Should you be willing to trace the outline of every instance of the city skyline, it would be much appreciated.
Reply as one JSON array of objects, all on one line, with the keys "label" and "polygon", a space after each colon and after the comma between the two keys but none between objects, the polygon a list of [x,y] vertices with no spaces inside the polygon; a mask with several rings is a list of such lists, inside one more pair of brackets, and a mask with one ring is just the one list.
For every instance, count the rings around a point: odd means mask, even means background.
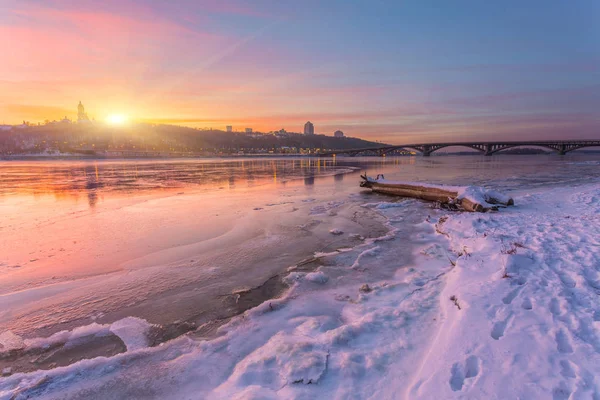
[{"label": "city skyline", "polygon": [[[104,123],[108,125],[119,126],[125,126],[137,122],[127,120],[124,115],[116,114],[109,115],[104,121],[96,121],[94,118],[90,119],[81,100],[80,100],[77,106],[76,120],[65,116],[61,119],[47,120],[43,122],[32,123],[28,121],[23,120],[21,124],[16,124],[8,125],[0,124],[0,127],[6,127],[10,128],[14,127],[37,126],[53,125],[57,123],[76,123],[80,124],[99,123]],[[233,125],[227,125],[222,130],[220,126],[214,127],[204,127],[203,130],[208,130],[223,131],[229,133],[239,133],[243,132],[247,134],[268,134],[285,132],[285,129],[277,130],[271,130],[267,132],[263,131],[255,130],[251,127],[244,127],[243,130],[235,129]],[[303,125],[303,135],[327,135],[323,133],[315,133],[314,125],[309,121]],[[338,138],[344,137],[344,134],[341,130],[337,130],[331,135]],[[298,132],[299,134],[302,130],[301,128]],[[295,133],[293,129],[290,133]]]},{"label": "city skyline", "polygon": [[483,139],[590,139],[598,136],[600,96],[600,29],[595,22],[600,6],[597,2],[580,0],[547,7],[544,1],[532,1],[526,8],[514,1],[500,4],[444,3],[431,4],[386,2],[346,4],[341,2],[289,4],[271,1],[248,2],[182,1],[175,8],[158,1],[109,1],[99,4],[88,1],[55,0],[46,2],[9,0],[0,6],[0,53],[12,55],[4,60],[0,82],[0,122],[9,124],[78,117],[73,105],[83,98],[91,117],[101,121],[112,115],[124,115],[135,121],[183,125],[192,127],[237,125],[267,132],[286,126],[300,127],[310,118],[322,133],[340,130],[351,136],[391,143]]}]

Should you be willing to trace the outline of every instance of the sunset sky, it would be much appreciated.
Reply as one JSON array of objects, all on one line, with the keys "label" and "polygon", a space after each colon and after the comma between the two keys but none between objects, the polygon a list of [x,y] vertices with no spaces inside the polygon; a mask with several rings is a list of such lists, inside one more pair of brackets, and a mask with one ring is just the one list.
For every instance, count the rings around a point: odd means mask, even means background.
[{"label": "sunset sky", "polygon": [[316,132],[329,135],[339,128],[349,135],[392,143],[432,140],[597,138],[600,133],[600,0],[455,1],[247,0],[158,0],[0,0],[0,124],[15,124],[25,120],[36,122],[75,116],[79,99],[91,116],[101,121],[111,114],[124,114],[137,120],[224,129],[226,125],[265,131],[284,128],[298,133],[307,120],[314,122]]}]

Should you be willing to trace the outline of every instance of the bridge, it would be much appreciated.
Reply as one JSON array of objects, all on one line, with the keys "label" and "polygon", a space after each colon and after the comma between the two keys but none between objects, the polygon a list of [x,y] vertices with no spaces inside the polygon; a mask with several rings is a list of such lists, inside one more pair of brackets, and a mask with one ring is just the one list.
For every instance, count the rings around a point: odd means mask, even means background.
[{"label": "bridge", "polygon": [[476,150],[487,156],[489,156],[507,149],[525,146],[530,147],[534,146],[539,147],[545,147],[563,155],[571,151],[587,147],[593,147],[600,146],[600,140],[571,140],[567,141],[518,141],[496,142],[466,142],[444,143],[412,144],[353,149],[323,152],[317,156],[328,156],[347,155],[351,156],[364,155],[371,155],[384,156],[389,153],[396,151],[415,151],[420,153],[424,156],[429,156],[434,152],[443,148],[458,146]]}]

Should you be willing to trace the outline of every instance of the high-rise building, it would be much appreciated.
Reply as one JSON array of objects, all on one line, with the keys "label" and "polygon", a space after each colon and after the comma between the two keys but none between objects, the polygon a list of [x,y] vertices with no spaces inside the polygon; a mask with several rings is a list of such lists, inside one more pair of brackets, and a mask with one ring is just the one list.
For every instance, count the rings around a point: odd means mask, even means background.
[{"label": "high-rise building", "polygon": [[307,135],[314,135],[314,126],[309,120],[304,126],[304,134]]},{"label": "high-rise building", "polygon": [[338,138],[342,138],[344,137],[344,133],[340,130],[336,130],[334,133],[334,137]]},{"label": "high-rise building", "polygon": [[231,133],[232,131],[232,126],[226,126],[226,132],[227,132]]},{"label": "high-rise building", "polygon": [[252,133],[253,131],[253,129],[251,128],[245,128],[245,133]]},{"label": "high-rise building", "polygon": [[78,121],[79,123],[84,122],[89,122],[89,119],[87,114],[81,101],[80,101],[78,105]]}]

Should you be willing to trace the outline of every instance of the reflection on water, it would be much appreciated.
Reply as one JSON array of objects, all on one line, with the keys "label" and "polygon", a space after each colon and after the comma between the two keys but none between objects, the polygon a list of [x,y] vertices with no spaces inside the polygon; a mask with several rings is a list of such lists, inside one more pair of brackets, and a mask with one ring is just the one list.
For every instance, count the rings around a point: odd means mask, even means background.
[{"label": "reflection on water", "polygon": [[309,188],[315,185],[315,178],[333,175],[336,185],[350,185],[354,182],[344,181],[344,173],[359,171],[374,175],[385,173],[388,179],[423,181],[434,183],[491,185],[510,188],[551,184],[571,184],[600,178],[599,154],[571,154],[567,156],[545,155],[521,156],[500,155],[491,157],[476,156],[402,157],[380,157],[317,159],[304,158],[223,160],[219,159],[188,160],[68,161],[0,161],[0,199],[12,195],[31,195],[35,197],[51,195],[58,199],[77,198],[85,194],[90,207],[95,207],[105,194],[145,192],[178,188],[223,189],[235,190],[268,184],[284,185],[289,180],[303,179],[304,186]]},{"label": "reflection on water", "polygon": [[249,159],[232,161],[222,160],[202,160],[150,161],[144,160],[118,161],[49,161],[29,162],[13,161],[0,163],[0,197],[17,194],[30,194],[34,196],[52,195],[59,199],[79,196],[84,193],[87,197],[90,207],[94,207],[104,193],[118,192],[129,193],[188,187],[226,188],[231,189],[250,187],[265,183],[283,183],[287,180],[307,177],[305,183],[309,185],[314,184],[314,175],[333,175],[353,171],[345,166],[337,166],[335,160],[304,159],[267,159],[261,160]]}]

